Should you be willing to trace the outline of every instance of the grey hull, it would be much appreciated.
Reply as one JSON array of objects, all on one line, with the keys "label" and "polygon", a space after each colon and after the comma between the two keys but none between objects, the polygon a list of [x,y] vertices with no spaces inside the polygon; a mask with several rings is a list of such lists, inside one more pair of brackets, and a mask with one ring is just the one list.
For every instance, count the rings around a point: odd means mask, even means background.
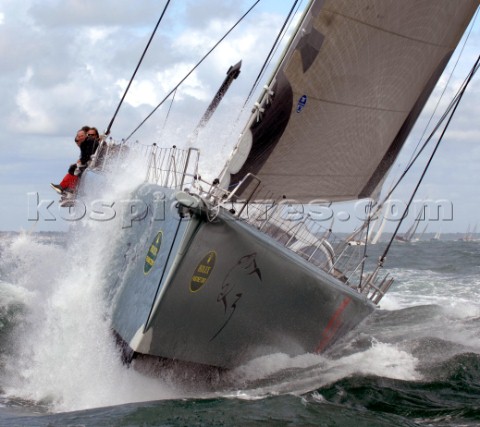
[{"label": "grey hull", "polygon": [[[150,214],[131,223],[131,227],[123,228],[121,237],[112,249],[114,253],[110,264],[113,271],[109,292],[112,306],[112,326],[118,336],[135,353],[226,368],[232,368],[260,356],[279,352],[291,355],[321,352],[358,324],[374,310],[374,305],[363,296],[340,281],[312,265],[299,256],[224,210],[220,210],[215,219],[209,220],[200,209],[194,215],[181,218],[175,206],[175,191],[152,184],[145,184],[130,196],[136,200],[141,200],[151,208]],[[159,194],[165,196],[159,204]]]}]

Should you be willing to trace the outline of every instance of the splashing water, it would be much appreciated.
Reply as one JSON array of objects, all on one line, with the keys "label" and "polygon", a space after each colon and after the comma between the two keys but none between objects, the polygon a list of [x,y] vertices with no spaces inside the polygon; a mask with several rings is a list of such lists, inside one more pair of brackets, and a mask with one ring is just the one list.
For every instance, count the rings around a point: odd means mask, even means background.
[{"label": "splashing water", "polygon": [[[8,300],[2,298],[2,307],[9,307],[14,301],[21,304],[23,314],[9,337],[10,350],[3,358],[5,373],[2,388],[6,395],[44,403],[54,411],[72,410],[138,401],[169,398],[178,395],[174,384],[167,384],[143,376],[133,370],[123,366],[109,326],[108,309],[104,296],[105,271],[108,267],[108,247],[114,243],[118,221],[114,221],[110,224],[89,221],[85,224],[76,224],[68,235],[65,245],[46,244],[39,242],[34,234],[20,234],[4,251],[3,264],[9,271],[8,275],[13,283],[2,285],[2,292],[10,295]],[[117,182],[110,197],[121,199],[138,182],[130,178],[128,185],[124,179]]]},{"label": "splashing water", "polygon": [[[51,412],[68,411],[134,402],[192,397],[203,398],[214,396],[256,399],[271,395],[311,391],[349,376],[368,375],[411,381],[423,380],[420,358],[426,357],[410,343],[431,336],[464,344],[480,351],[480,344],[475,321],[480,312],[478,305],[464,296],[468,293],[478,295],[473,274],[461,279],[471,287],[459,295],[458,288],[449,287],[449,276],[426,271],[421,278],[417,270],[398,269],[399,283],[381,303],[387,314],[380,324],[371,323],[361,334],[365,334],[367,343],[360,348],[345,347],[333,355],[307,355],[292,357],[280,353],[260,358],[229,372],[208,387],[204,384],[186,383],[168,372],[153,379],[123,365],[110,328],[109,315],[108,282],[111,278],[114,261],[112,248],[122,240],[122,220],[120,214],[116,221],[90,221],[74,224],[63,242],[44,242],[34,234],[21,234],[1,247],[0,286],[1,393],[9,398],[28,400],[44,406]],[[107,195],[113,200],[124,200],[145,176],[128,176],[115,179]],[[413,307],[416,317],[403,312]],[[417,309],[418,304],[426,304],[426,310]],[[132,171],[145,169],[132,165]]]}]

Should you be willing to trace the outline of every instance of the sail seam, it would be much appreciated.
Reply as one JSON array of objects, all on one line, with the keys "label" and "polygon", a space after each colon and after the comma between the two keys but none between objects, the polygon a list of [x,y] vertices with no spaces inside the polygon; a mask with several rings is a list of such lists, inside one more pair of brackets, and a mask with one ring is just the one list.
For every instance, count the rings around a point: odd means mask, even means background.
[{"label": "sail seam", "polygon": [[308,176],[315,177],[319,176],[328,177],[336,177],[340,176],[345,177],[361,177],[368,176],[368,174],[349,174],[343,173],[343,170],[336,174],[325,174],[319,173],[313,174],[309,174],[304,171],[303,170],[301,174],[279,173],[264,173],[260,174],[264,177],[266,176],[277,177],[310,177]]},{"label": "sail seam", "polygon": [[[407,110],[399,110],[382,108],[358,104],[345,103],[333,101],[334,100],[328,100],[323,98],[319,98],[309,95],[309,100],[310,104],[312,100],[317,100],[315,101],[331,104],[349,107],[355,108],[359,108],[377,111],[389,112],[396,113],[406,113],[409,111]],[[296,109],[296,106],[292,107]]]},{"label": "sail seam", "polygon": [[323,9],[324,11],[334,15],[342,17],[346,19],[360,24],[380,31],[389,34],[408,40],[413,41],[427,45],[439,47],[449,47],[449,45],[445,45],[434,43],[424,40],[419,39],[401,34],[397,32],[386,30],[386,29],[354,18],[350,16],[346,15],[326,9]]}]

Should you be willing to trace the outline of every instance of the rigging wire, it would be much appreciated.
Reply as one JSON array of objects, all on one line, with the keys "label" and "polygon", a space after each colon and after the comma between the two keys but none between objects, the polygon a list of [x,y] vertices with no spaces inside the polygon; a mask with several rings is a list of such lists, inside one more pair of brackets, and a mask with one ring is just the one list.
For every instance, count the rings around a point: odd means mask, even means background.
[{"label": "rigging wire", "polygon": [[[403,179],[406,174],[418,158],[421,153],[426,147],[435,132],[436,132],[448,113],[456,99],[454,97],[446,111],[438,121],[436,126],[418,153],[417,151],[419,146],[425,135],[445,93],[451,79],[463,53],[469,39],[479,13],[478,8],[476,11],[468,32],[452,70],[432,113],[415,148],[412,153],[411,157],[404,171],[398,180],[394,179],[391,187],[381,203],[377,205],[375,211],[371,211],[371,215],[375,215],[380,212],[386,202]],[[352,238],[366,227],[364,226],[351,236]]]},{"label": "rigging wire", "polygon": [[[371,224],[371,216],[369,215],[367,222],[367,225],[365,235],[365,239],[363,255],[363,260],[365,261],[366,260],[368,256],[367,254],[367,250],[369,238]],[[364,276],[365,262],[361,262],[361,268],[359,281],[358,286],[359,289],[361,289]],[[370,214],[371,212],[373,208],[373,204],[374,203],[370,202],[369,206],[369,210]]]},{"label": "rigging wire", "polygon": [[[428,145],[435,134],[456,104],[457,104],[470,80],[470,76],[473,76],[477,71],[479,67],[478,58],[477,61],[472,68],[469,74],[465,79],[461,86],[441,117],[439,119],[436,125],[417,153],[409,163],[400,176],[397,181],[393,184],[381,203],[377,206],[375,210],[371,215],[375,215],[382,209],[385,202],[389,199],[410,170]],[[365,226],[358,230],[356,234],[366,227]]]},{"label": "rigging wire", "polygon": [[164,130],[173,105],[175,98],[177,90],[175,88],[175,92],[174,90],[173,95],[167,112],[162,129],[163,130]]},{"label": "rigging wire", "polygon": [[295,1],[281,28],[263,65],[254,83],[253,83],[249,93],[245,100],[243,105],[240,109],[236,118],[232,123],[230,127],[230,136],[232,135],[238,124],[245,110],[245,109],[257,87],[260,80],[263,76],[267,68],[270,64],[277,51],[280,46],[281,42],[286,35],[285,27],[289,27],[294,17],[298,12],[303,4],[303,0],[301,0],[294,12],[295,6],[299,0],[295,0]]},{"label": "rigging wire", "polygon": [[433,118],[447,89],[451,79],[459,62],[468,41],[473,28],[474,28],[476,20],[478,16],[478,9],[477,9],[473,18],[468,32],[454,65],[446,83],[440,96],[439,97],[434,109],[426,125],[420,138],[419,139],[417,144],[408,163],[409,165],[412,160],[419,146],[421,141],[422,141]]},{"label": "rigging wire", "polygon": [[105,130],[105,135],[109,135],[112,126],[118,112],[125,98],[139,68],[155,34],[165,14],[171,0],[167,0],[167,2],[157,23],[144,50],[138,63],[128,84],[120,101],[108,126],[106,132]]},{"label": "rigging wire", "polygon": [[177,90],[178,88],[201,64],[218,46],[241,22],[255,7],[261,0],[256,0],[254,3],[221,38],[201,59],[180,81],[162,100],[146,117],[125,139],[127,142],[139,128],[151,117],[173,92]]},{"label": "rigging wire", "polygon": [[299,0],[295,0],[281,28],[278,33],[276,38],[256,78],[246,99],[242,109],[243,110],[250,99],[253,93],[256,89],[260,80],[262,77],[267,67],[270,63],[274,54],[278,48],[280,44],[280,40],[282,40],[286,33],[284,32],[292,17],[297,4]]},{"label": "rigging wire", "polygon": [[[479,68],[480,56],[479,56],[462,86],[449,107],[448,111],[442,117],[442,121],[449,113],[449,116],[441,133],[419,179],[407,204],[404,212],[393,234],[382,255],[379,259],[379,265],[382,265],[391,246],[408,211],[408,210],[427,171],[451,121],[464,94],[468,85]],[[438,125],[426,142],[430,140],[434,132],[438,129],[439,125]],[[420,154],[420,151],[415,158],[414,162]],[[405,176],[406,170],[402,176]],[[422,151],[425,146],[424,144]]]}]

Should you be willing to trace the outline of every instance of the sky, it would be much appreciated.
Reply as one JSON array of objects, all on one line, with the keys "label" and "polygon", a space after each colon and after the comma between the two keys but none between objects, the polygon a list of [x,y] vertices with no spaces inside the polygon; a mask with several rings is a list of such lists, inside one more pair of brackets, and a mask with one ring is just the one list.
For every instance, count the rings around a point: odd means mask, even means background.
[{"label": "sky", "polygon": [[[165,4],[159,0],[116,1],[112,0],[3,0],[0,5],[0,81],[2,100],[0,107],[0,231],[62,231],[68,229],[66,221],[31,221],[29,210],[32,194],[38,194],[39,199],[58,200],[49,183],[58,183],[79,154],[73,138],[82,125],[96,126],[101,132],[106,129]],[[252,12],[179,88],[166,121],[169,102],[165,103],[133,137],[146,145],[155,142],[160,146],[184,145],[222,81],[229,67],[242,59],[242,71],[212,119],[211,127],[199,139],[202,156],[201,166],[214,177],[231,150],[248,111],[242,109],[247,94],[291,6],[288,1],[262,0]],[[111,136],[119,140],[129,135],[255,1],[173,0],[170,5],[113,125]],[[417,199],[448,200],[453,207],[453,219],[432,224],[429,231],[462,232],[480,220],[480,81],[477,75],[472,82],[418,194]],[[445,89],[445,97],[439,105],[445,105],[466,75],[480,51],[480,26],[477,22],[471,32],[461,58],[452,75],[453,64],[449,64],[434,93],[436,97]],[[427,106],[391,173],[387,182],[402,171],[419,139],[437,101],[433,100]],[[394,196],[406,201],[415,177],[411,176]]]}]

